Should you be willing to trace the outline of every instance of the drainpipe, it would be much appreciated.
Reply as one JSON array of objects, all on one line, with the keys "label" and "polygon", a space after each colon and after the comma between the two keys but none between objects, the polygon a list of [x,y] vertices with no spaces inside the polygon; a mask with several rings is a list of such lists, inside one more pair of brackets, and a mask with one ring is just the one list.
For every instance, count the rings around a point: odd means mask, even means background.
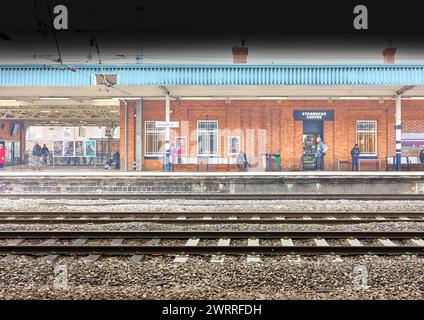
[{"label": "drainpipe", "polygon": [[396,148],[396,167],[397,171],[401,171],[401,131],[402,127],[401,122],[401,95],[397,95],[396,98],[396,112],[395,117],[396,121],[395,126]]},{"label": "drainpipe", "polygon": [[124,170],[127,171],[128,171],[128,132],[127,134],[128,126],[128,105],[126,101],[127,100],[121,100],[124,104],[124,163]]}]

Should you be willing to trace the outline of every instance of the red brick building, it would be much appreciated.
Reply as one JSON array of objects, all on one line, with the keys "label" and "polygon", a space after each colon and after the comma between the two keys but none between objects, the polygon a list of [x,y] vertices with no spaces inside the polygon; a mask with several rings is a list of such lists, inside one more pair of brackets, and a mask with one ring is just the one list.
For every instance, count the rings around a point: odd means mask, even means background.
[{"label": "red brick building", "polygon": [[[239,151],[246,152],[253,171],[264,171],[264,154],[278,154],[281,158],[281,171],[306,169],[302,161],[305,150],[305,139],[309,139],[311,134],[322,136],[329,150],[325,158],[325,170],[349,170],[350,151],[357,142],[361,150],[361,164],[363,170],[386,170],[387,158],[395,157],[396,151],[396,97],[383,95],[379,97],[337,97],[329,96],[325,98],[280,97],[244,98],[210,98],[169,99],[169,121],[176,121],[180,127],[170,129],[169,142],[177,146],[183,143],[180,158],[175,170],[182,171],[205,170],[205,163],[208,163],[207,170],[236,170],[236,158]],[[155,122],[166,120],[166,99],[145,99],[139,103],[140,117],[136,115],[136,101],[127,101],[128,114],[127,133],[127,141],[123,140],[125,132],[124,116],[126,107],[121,103],[121,156],[124,163],[125,145],[128,145],[127,153],[129,169],[136,159],[137,140],[135,130],[137,126],[142,129],[138,142],[141,146],[141,170],[161,170],[166,138],[165,128],[155,128]],[[409,133],[422,135],[424,149],[424,100],[405,98],[402,102],[401,116],[404,135]],[[233,49],[234,63],[246,63],[248,50]],[[394,63],[396,50],[392,48],[383,50],[384,63]],[[420,147],[407,150],[406,156],[414,157],[418,155]],[[329,113],[327,119],[318,119],[323,112]],[[202,135],[207,139],[207,144],[203,140]]]},{"label": "red brick building", "polygon": [[[186,137],[186,149],[183,154],[183,164],[177,166],[177,170],[197,170],[196,159],[199,155],[197,149],[198,145],[197,128],[199,121],[215,121],[218,129],[217,152],[211,156],[220,160],[219,170],[228,170],[227,161],[233,163],[237,155],[229,151],[229,137],[240,137],[240,150],[245,151],[254,166],[264,153],[281,154],[282,170],[297,170],[302,169],[299,162],[304,150],[303,138],[305,121],[294,119],[295,110],[326,111],[334,111],[334,120],[329,121],[325,120],[321,121],[323,126],[322,134],[329,150],[325,158],[325,170],[337,170],[338,160],[350,159],[350,151],[360,134],[358,126],[362,123],[370,122],[374,125],[375,131],[369,130],[374,136],[375,146],[368,146],[368,153],[364,158],[382,160],[382,165],[386,164],[386,158],[395,156],[395,100],[341,100],[191,100],[171,101],[171,121],[178,121],[181,127],[171,129],[170,142],[175,144],[178,137]],[[155,156],[148,150],[147,143],[149,133],[145,123],[164,120],[165,116],[165,102],[161,100],[143,100],[143,137],[143,170],[161,170],[160,152]],[[422,101],[403,101],[402,111],[403,133],[424,132],[424,106]],[[135,159],[135,123],[138,119],[134,117],[135,101],[130,101],[128,108],[129,112],[128,133],[128,160],[131,164]],[[371,169],[376,169],[376,163],[372,161],[363,161]],[[211,165],[211,170],[218,170],[218,166]],[[121,148],[123,148],[124,139],[121,139]],[[413,151],[409,156],[418,156]],[[234,171],[235,165],[229,167]],[[125,114],[121,109],[121,115]],[[121,132],[121,138],[125,133]],[[215,163],[212,159],[209,163]]]}]

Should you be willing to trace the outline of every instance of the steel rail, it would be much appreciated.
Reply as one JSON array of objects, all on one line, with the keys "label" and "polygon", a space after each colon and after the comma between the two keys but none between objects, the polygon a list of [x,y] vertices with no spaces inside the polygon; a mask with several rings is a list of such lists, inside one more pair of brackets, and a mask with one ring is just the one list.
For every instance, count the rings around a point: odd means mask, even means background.
[{"label": "steel rail", "polygon": [[313,239],[317,238],[340,239],[347,239],[351,238],[364,239],[382,239],[386,238],[393,239],[403,239],[420,238],[424,237],[424,231],[87,231],[0,231],[0,239],[77,239],[81,238],[92,239],[152,239],[156,238],[165,239],[185,239],[190,238],[213,239],[227,238],[236,239],[256,238],[269,239],[287,238],[300,239]]},{"label": "steel rail", "polygon": [[58,255],[67,254],[78,255],[91,254],[114,255],[171,254],[196,254],[200,255],[209,254],[230,254],[234,255],[249,254],[288,255],[295,255],[299,254],[304,255],[332,254],[343,255],[358,255],[375,254],[384,255],[415,254],[419,255],[424,254],[424,247],[416,246],[312,246],[210,246],[160,246],[112,245],[86,245],[82,246],[68,245],[0,245],[0,254],[14,254],[37,255],[55,254]]},{"label": "steel rail", "polygon": [[287,218],[300,218],[305,216],[313,218],[325,218],[330,216],[343,218],[360,217],[366,217],[370,218],[379,217],[397,217],[424,218],[424,212],[399,212],[393,211],[387,212],[362,212],[358,211],[352,212],[336,212],[332,211],[322,212],[278,212],[262,211],[240,212],[218,211],[196,211],[192,212],[180,211],[155,211],[151,212],[147,211],[138,212],[118,211],[26,211],[0,212],[0,219],[11,216],[18,217],[38,216],[51,217],[69,216],[74,217],[93,217],[98,218],[107,216],[112,218],[123,217],[178,217],[183,216],[192,218],[196,218],[205,216],[212,217],[234,216],[241,217],[274,217],[279,216]]}]

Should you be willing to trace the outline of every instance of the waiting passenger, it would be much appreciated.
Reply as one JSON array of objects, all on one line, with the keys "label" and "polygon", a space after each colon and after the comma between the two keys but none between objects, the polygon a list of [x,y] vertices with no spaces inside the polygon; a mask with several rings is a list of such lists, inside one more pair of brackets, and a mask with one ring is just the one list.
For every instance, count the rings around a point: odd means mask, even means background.
[{"label": "waiting passenger", "polygon": [[45,145],[47,144],[44,144],[42,150],[42,156],[43,162],[46,166],[48,163],[49,150],[48,147]]},{"label": "waiting passenger", "polygon": [[244,171],[244,163],[245,159],[244,157],[244,153],[240,151],[237,157],[237,165],[238,171]]},{"label": "waiting passenger", "polygon": [[175,169],[175,164],[177,164],[178,159],[178,152],[173,143],[172,145],[171,143],[170,148],[170,171],[172,171],[172,173]]},{"label": "waiting passenger", "polygon": [[38,142],[37,141],[33,148],[32,154],[33,156],[34,166],[34,170],[41,169],[40,167],[41,165],[41,161],[40,161],[42,154],[42,149]]},{"label": "waiting passenger", "polygon": [[247,167],[250,167],[250,165],[248,161],[246,153],[243,152],[243,156],[244,162],[243,161],[244,171],[247,171]]},{"label": "waiting passenger", "polygon": [[422,150],[421,151],[419,157],[421,163],[424,164],[424,149]]},{"label": "waiting passenger", "polygon": [[352,171],[359,171],[359,160],[360,150],[358,146],[358,144],[355,144],[354,148],[351,149],[352,165]]},{"label": "waiting passenger", "polygon": [[315,156],[316,160],[316,168],[321,171],[324,170],[324,166],[323,159],[326,153],[326,150],[327,148],[322,139],[321,139],[319,135],[317,138],[317,143]]}]

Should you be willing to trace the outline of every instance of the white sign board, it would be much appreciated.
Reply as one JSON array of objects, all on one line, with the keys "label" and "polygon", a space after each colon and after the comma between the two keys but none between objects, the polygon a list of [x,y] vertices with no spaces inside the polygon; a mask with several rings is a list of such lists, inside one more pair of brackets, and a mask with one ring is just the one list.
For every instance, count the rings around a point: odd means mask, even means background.
[{"label": "white sign board", "polygon": [[156,121],[155,124],[156,128],[178,128],[179,126],[179,122],[177,121]]}]

